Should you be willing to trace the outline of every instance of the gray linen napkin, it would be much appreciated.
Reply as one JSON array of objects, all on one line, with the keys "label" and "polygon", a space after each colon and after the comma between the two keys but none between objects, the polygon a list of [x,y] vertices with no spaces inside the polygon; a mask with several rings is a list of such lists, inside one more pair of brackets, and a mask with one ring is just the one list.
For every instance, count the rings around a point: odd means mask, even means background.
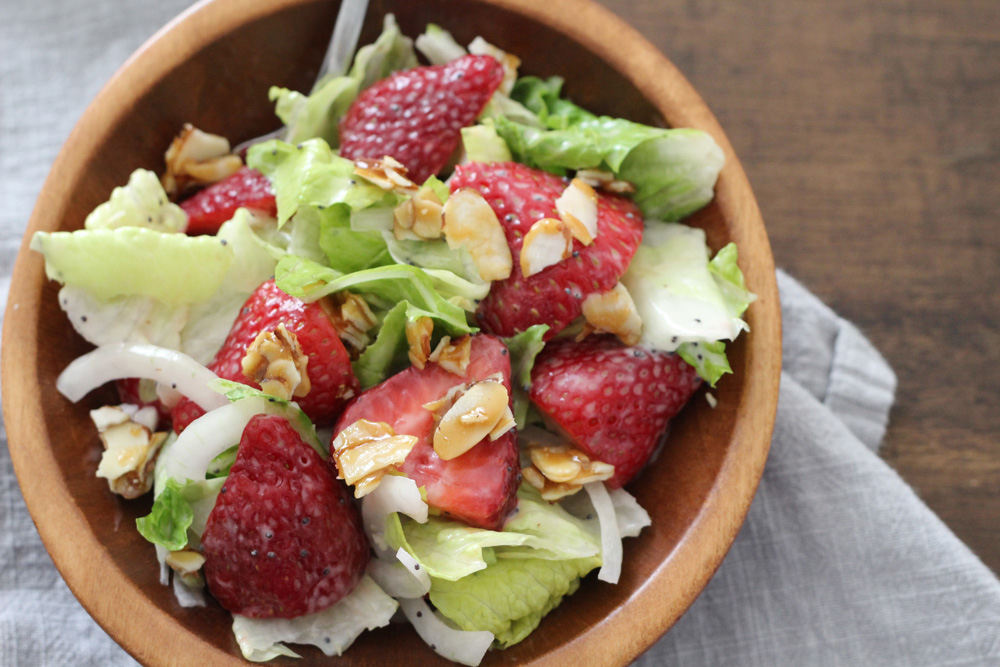
[{"label": "gray linen napkin", "polygon": [[[857,330],[830,311],[791,278],[779,272],[785,329],[785,364],[771,456],[746,524],[716,576],[683,619],[636,663],[640,665],[890,665],[1000,665],[1000,583],[874,453],[884,433],[895,382],[891,370]],[[0,296],[5,304],[10,273],[25,225],[48,168],[81,111],[115,69],[145,39],[188,4],[188,0],[159,0],[155,4],[128,0],[35,0],[28,2],[0,2],[0,199]],[[135,664],[83,611],[52,566],[26,511],[10,463],[5,430],[0,426],[0,666],[77,664],[106,667]]]}]

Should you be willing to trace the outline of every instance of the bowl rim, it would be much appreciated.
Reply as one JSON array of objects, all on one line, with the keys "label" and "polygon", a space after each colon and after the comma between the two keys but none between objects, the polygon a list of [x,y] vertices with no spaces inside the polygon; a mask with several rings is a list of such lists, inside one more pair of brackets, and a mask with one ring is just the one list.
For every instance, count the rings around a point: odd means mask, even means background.
[{"label": "bowl rim", "polygon": [[[697,518],[669,557],[659,564],[653,576],[635,593],[627,615],[614,610],[603,621],[539,657],[531,664],[550,665],[590,662],[600,646],[614,645],[627,627],[648,627],[647,643],[631,643],[618,649],[621,665],[631,661],[663,634],[691,605],[721,563],[744,520],[764,469],[776,412],[781,362],[781,322],[773,260],[761,215],[744,172],[724,132],[703,100],[674,65],[631,26],[591,0],[478,0],[543,23],[584,46],[631,82],[659,111],[684,107],[684,113],[671,115],[672,124],[703,129],[712,134],[727,156],[716,197],[724,190],[728,199],[720,203],[740,218],[740,231],[752,237],[761,252],[740,261],[754,264],[753,332],[746,339],[746,354],[753,369],[741,394],[729,453]],[[81,604],[122,647],[143,664],[173,663],[187,654],[222,664],[246,664],[242,659],[217,648],[193,632],[178,627],[173,615],[155,606],[140,589],[124,576],[87,524],[65,480],[39,477],[31,471],[56,469],[57,464],[52,447],[31,447],[34,437],[47,431],[40,409],[25,398],[40,396],[41,379],[33,362],[38,353],[38,341],[14,335],[38,319],[45,277],[42,258],[27,247],[35,230],[54,230],[65,211],[35,204],[14,268],[3,330],[2,375],[4,412],[12,461],[31,516],[50,555]],[[119,120],[174,67],[195,53],[201,44],[213,42],[237,26],[314,0],[201,0],[155,33],[118,70],[88,106],[58,155],[37,200],[65,203],[70,185]],[[91,559],[87,576],[59,565],[83,558]],[[144,629],[141,639],[135,632],[138,618]],[[755,410],[746,409],[750,395],[755,397]],[[599,31],[584,30],[583,25],[600,25]],[[736,466],[737,452],[747,460]],[[630,43],[628,51],[615,46]]]}]

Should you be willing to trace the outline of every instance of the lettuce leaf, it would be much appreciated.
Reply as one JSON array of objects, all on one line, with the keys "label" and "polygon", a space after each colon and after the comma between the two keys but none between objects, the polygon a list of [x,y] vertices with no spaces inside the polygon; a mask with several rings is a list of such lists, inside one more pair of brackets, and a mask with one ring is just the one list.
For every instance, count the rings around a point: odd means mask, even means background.
[{"label": "lettuce leaf", "polygon": [[186,213],[177,205],[169,201],[160,181],[153,172],[143,169],[136,169],[131,175],[126,186],[116,187],[112,192],[108,201],[98,206],[87,216],[84,226],[87,230],[106,229],[114,229],[122,227],[141,227],[160,232],[171,233],[184,232],[188,222]]},{"label": "lettuce leaf", "polygon": [[183,549],[188,543],[187,531],[194,519],[194,514],[190,504],[184,496],[183,489],[185,485],[171,478],[155,500],[150,515],[136,519],[136,525],[140,534],[151,543],[158,544],[172,551]]},{"label": "lettuce leaf", "polygon": [[506,143],[515,160],[559,174],[575,169],[594,168],[606,169],[636,186],[635,201],[646,217],[671,221],[676,221],[704,206],[712,199],[714,186],[724,161],[724,154],[711,136],[701,130],[656,128],[621,119],[595,115],[560,97],[561,78],[543,80],[536,77],[523,77],[517,81],[511,94],[512,100],[535,115],[543,127],[532,126],[493,108],[491,114],[498,134]]},{"label": "lettuce leaf", "polygon": [[413,67],[418,64],[410,39],[402,35],[393,17],[390,13],[385,17],[382,33],[374,43],[360,48],[355,56],[352,67],[346,75],[329,77],[318,82],[311,93],[307,95],[281,87],[272,87],[268,97],[276,103],[276,113],[286,126],[286,139],[293,143],[320,136],[332,145],[339,145],[338,123],[359,93],[376,81],[396,71]]},{"label": "lettuce leaf", "polygon": [[512,384],[513,410],[518,430],[522,429],[526,426],[528,413],[531,403],[528,394],[531,384],[531,373],[537,356],[544,347],[544,335],[549,329],[548,325],[533,325],[526,330],[503,340],[511,355],[511,378]]},{"label": "lettuce leaf", "polygon": [[106,301],[120,296],[135,295],[152,297],[171,308],[207,299],[217,290],[233,263],[233,252],[215,237],[209,236],[190,237],[182,234],[166,233],[139,227],[121,227],[113,229],[80,230],[72,232],[36,232],[31,242],[31,248],[45,255],[46,274],[52,280],[84,289],[98,299]]}]

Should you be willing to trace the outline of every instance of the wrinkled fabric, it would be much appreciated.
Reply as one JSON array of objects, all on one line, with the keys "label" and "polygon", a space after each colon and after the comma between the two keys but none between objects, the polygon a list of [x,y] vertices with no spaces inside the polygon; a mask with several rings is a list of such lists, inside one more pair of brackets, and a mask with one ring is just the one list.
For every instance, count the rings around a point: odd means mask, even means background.
[{"label": "wrinkled fabric", "polygon": [[[642,665],[710,666],[1000,665],[1000,583],[877,455],[893,398],[895,381],[892,371],[857,329],[837,316],[791,278],[779,272],[784,324],[784,366],[775,432],[767,467],[746,523],[715,577],[680,622],[636,663]],[[5,305],[11,270],[27,220],[52,161],[85,107],[118,66],[148,37],[189,4],[187,0],[159,0],[155,3],[126,0],[0,2],[0,194],[0,297]],[[4,429],[0,426],[0,667],[81,665],[107,667],[135,664],[82,609],[55,570],[31,522],[12,471]]]}]

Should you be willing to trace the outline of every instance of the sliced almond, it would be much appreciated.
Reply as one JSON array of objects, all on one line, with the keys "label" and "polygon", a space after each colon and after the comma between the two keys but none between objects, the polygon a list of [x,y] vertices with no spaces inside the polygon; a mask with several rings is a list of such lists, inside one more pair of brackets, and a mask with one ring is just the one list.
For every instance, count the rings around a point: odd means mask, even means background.
[{"label": "sliced almond", "polygon": [[420,240],[433,240],[441,237],[443,233],[443,205],[435,192],[430,187],[424,187],[419,190],[411,197],[403,202],[394,209],[394,226],[393,231],[397,240],[415,239]]},{"label": "sliced almond", "polygon": [[302,350],[294,333],[288,331],[282,322],[275,329],[261,331],[248,348],[242,362],[242,371],[244,376],[260,385],[264,392],[285,400],[291,400],[293,396],[299,397],[307,395],[311,388],[307,368],[309,358]]},{"label": "sliced almond", "polygon": [[462,188],[450,195],[444,206],[444,236],[450,248],[467,248],[481,278],[486,281],[503,280],[510,276],[513,265],[512,257],[503,228],[489,204],[476,189]]},{"label": "sliced almond", "polygon": [[433,438],[434,449],[438,456],[445,460],[451,460],[463,454],[487,437],[505,417],[505,413],[509,411],[509,395],[506,388],[502,383],[493,381],[482,381],[469,386],[466,390],[445,413],[436,427]]},{"label": "sliced almond", "polygon": [[559,444],[549,444],[540,445],[532,444],[526,448],[532,465],[524,468],[521,472],[527,481],[540,491],[543,499],[554,501],[577,492],[587,483],[595,481],[605,481],[614,475],[614,466],[600,461],[592,460],[583,452],[567,443]]},{"label": "sliced almond", "polygon": [[585,245],[590,245],[598,234],[597,217],[597,195],[593,188],[581,179],[575,177],[555,202],[555,206],[560,218],[569,228],[573,236]]},{"label": "sliced almond", "polygon": [[385,156],[380,160],[360,159],[355,161],[354,174],[383,189],[410,196],[418,190],[418,186],[407,177],[407,169],[399,162],[390,156]]},{"label": "sliced almond", "polygon": [[165,154],[166,170],[161,180],[164,190],[172,197],[191,186],[212,184],[231,175],[242,167],[243,163],[239,156],[231,154],[229,141],[224,137],[204,132],[189,124],[185,124],[180,132],[174,139]]},{"label": "sliced almond", "polygon": [[630,194],[636,191],[635,186],[630,182],[618,179],[612,172],[608,171],[593,169],[580,170],[576,173],[576,177],[594,188],[617,194]]},{"label": "sliced almond", "polygon": [[408,356],[412,365],[420,369],[424,368],[431,351],[430,343],[433,330],[433,319],[426,316],[407,323],[405,330],[406,336],[409,346]]},{"label": "sliced almond", "polygon": [[568,226],[563,221],[552,218],[544,218],[533,223],[523,241],[520,256],[520,267],[524,277],[529,277],[572,256],[572,249],[573,235]]},{"label": "sliced almond", "polygon": [[623,284],[618,282],[613,289],[602,293],[592,293],[585,298],[581,305],[582,313],[587,322],[578,339],[582,338],[591,333],[610,333],[616,335],[626,346],[638,345],[642,330],[642,321],[632,297]]},{"label": "sliced almond", "polygon": [[508,53],[486,41],[481,36],[477,36],[469,45],[468,49],[471,54],[480,55],[489,55],[495,58],[501,65],[504,71],[504,76],[498,89],[505,94],[509,95],[516,81],[521,60],[515,55]]},{"label": "sliced almond", "polygon": [[382,422],[373,422],[361,419],[343,429],[334,439],[331,448],[331,455],[338,469],[339,478],[344,479],[347,484],[355,486],[355,496],[360,498],[376,488],[384,475],[401,465],[418,440],[417,436],[405,435],[397,435],[389,424]]},{"label": "sliced almond", "polygon": [[436,363],[449,372],[461,376],[465,375],[471,356],[471,336],[465,335],[452,343],[450,336],[442,337],[435,349],[428,357],[429,361]]},{"label": "sliced almond", "polygon": [[355,354],[360,353],[370,342],[369,332],[378,324],[378,320],[367,303],[362,297],[347,291],[342,291],[328,296],[321,300],[321,306],[342,340],[352,349]]},{"label": "sliced almond", "polygon": [[[160,449],[166,438],[166,432],[153,432],[147,426],[134,420],[135,406],[106,406],[91,412],[91,417],[98,429],[104,450],[95,476],[107,479],[111,492],[129,499],[136,498],[148,492],[153,485],[153,469]],[[132,415],[125,408],[132,408]]]},{"label": "sliced almond", "polygon": [[165,558],[165,563],[173,570],[182,576],[188,576],[196,574],[202,567],[206,560],[203,555],[194,550],[186,549],[175,551],[169,551]]}]

